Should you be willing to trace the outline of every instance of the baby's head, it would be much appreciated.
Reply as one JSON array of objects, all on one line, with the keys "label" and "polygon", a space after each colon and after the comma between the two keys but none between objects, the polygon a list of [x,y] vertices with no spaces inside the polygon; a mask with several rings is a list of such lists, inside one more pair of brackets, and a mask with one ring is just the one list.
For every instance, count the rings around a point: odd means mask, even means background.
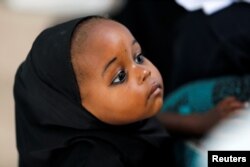
[{"label": "baby's head", "polygon": [[92,114],[100,120],[108,124],[119,125],[131,123],[148,118],[156,114],[161,109],[163,101],[163,84],[161,76],[157,69],[142,53],[141,47],[127,28],[118,22],[108,19],[100,17],[89,17],[77,26],[72,38],[71,49],[71,58],[74,70],[79,87],[82,105]]}]

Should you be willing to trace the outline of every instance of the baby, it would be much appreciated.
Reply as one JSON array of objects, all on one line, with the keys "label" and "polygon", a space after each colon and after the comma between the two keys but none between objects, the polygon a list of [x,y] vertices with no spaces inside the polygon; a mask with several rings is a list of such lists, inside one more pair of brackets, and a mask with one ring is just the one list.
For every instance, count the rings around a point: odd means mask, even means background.
[{"label": "baby", "polygon": [[95,18],[90,20],[86,21],[79,25],[74,34],[72,40],[71,54],[74,70],[76,74],[76,78],[78,83],[83,106],[91,113],[100,120],[106,123],[116,125],[126,124],[136,122],[153,116],[160,110],[163,102],[163,84],[161,76],[159,72],[156,68],[143,54],[139,44],[126,27],[116,22],[105,19]]},{"label": "baby", "polygon": [[137,166],[174,166],[171,150],[172,141],[162,126],[154,117],[161,109],[163,102],[163,85],[161,75],[154,65],[144,56],[139,44],[127,28],[118,22],[98,16],[89,16],[89,17],[72,20],[44,30],[36,39],[27,58],[21,65],[16,74],[14,90],[16,113],[17,146],[19,154],[19,166],[82,166],[101,167],[106,166],[110,167]]}]

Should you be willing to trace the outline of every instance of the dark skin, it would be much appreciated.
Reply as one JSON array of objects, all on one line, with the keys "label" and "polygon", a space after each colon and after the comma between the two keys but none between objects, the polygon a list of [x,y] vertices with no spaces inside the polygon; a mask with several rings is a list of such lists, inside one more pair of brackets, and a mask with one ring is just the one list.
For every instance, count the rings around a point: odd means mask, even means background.
[{"label": "dark skin", "polygon": [[[72,60],[74,69],[77,74],[77,79],[82,99],[82,104],[86,109],[100,120],[109,124],[118,125],[131,123],[145,119],[156,115],[162,106],[163,100],[163,85],[160,73],[153,64],[142,55],[140,45],[125,26],[113,21],[100,19],[89,22],[83,29],[88,35],[83,40],[76,38],[79,44],[72,48]],[[188,116],[183,116],[168,112],[163,114],[159,114],[158,117],[167,130],[173,134],[188,136],[196,136],[203,135],[221,120],[229,115],[234,111],[243,106],[244,104],[231,97],[224,100],[220,103],[212,110],[204,114],[195,114]]]},{"label": "dark skin", "polygon": [[177,136],[185,138],[199,138],[203,136],[208,132],[217,124],[224,119],[225,119],[229,117],[239,109],[244,107],[244,103],[243,103],[239,101],[234,97],[226,97],[225,99],[220,102],[211,110],[205,113],[198,114],[193,114],[185,116],[179,115],[178,113],[172,112],[159,113],[157,117],[164,126],[173,136]]},{"label": "dark skin", "polygon": [[97,19],[89,22],[83,29],[87,34],[84,40],[84,45],[80,45],[78,52],[73,52],[74,55],[72,59],[73,67],[76,72],[83,106],[98,119],[106,123],[114,125],[121,125],[133,123],[145,119],[149,118],[157,114],[161,107],[163,102],[163,84],[161,76],[156,67],[147,59],[143,56],[141,48],[139,44],[127,28],[121,24],[111,20]]}]

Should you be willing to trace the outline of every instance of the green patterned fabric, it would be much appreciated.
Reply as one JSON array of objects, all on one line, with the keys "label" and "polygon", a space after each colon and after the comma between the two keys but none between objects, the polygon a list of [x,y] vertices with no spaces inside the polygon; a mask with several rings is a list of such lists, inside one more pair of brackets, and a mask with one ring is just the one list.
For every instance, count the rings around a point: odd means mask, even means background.
[{"label": "green patterned fabric", "polygon": [[250,76],[234,77],[236,76],[228,76],[226,77],[221,77],[213,79],[201,80],[192,82],[188,84],[184,85],[172,93],[165,97],[164,104],[162,108],[162,112],[170,111],[173,112],[177,112],[183,115],[187,115],[194,112],[206,112],[212,108],[220,101],[224,98],[228,96],[234,96],[238,99],[242,101],[248,101],[250,98]]}]

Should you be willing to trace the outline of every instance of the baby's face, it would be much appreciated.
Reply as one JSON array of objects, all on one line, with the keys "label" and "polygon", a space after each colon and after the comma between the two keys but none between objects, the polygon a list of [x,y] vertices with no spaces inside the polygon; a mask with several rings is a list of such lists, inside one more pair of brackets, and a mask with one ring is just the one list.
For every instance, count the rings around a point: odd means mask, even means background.
[{"label": "baby's face", "polygon": [[93,26],[88,34],[86,41],[86,45],[83,52],[76,60],[79,67],[85,74],[83,82],[79,85],[82,98],[82,105],[91,113],[104,122],[111,124],[119,125],[131,123],[153,116],[160,110],[163,102],[163,84],[161,76],[157,68],[143,55],[139,44],[126,27],[116,22],[108,20],[98,20]]}]

